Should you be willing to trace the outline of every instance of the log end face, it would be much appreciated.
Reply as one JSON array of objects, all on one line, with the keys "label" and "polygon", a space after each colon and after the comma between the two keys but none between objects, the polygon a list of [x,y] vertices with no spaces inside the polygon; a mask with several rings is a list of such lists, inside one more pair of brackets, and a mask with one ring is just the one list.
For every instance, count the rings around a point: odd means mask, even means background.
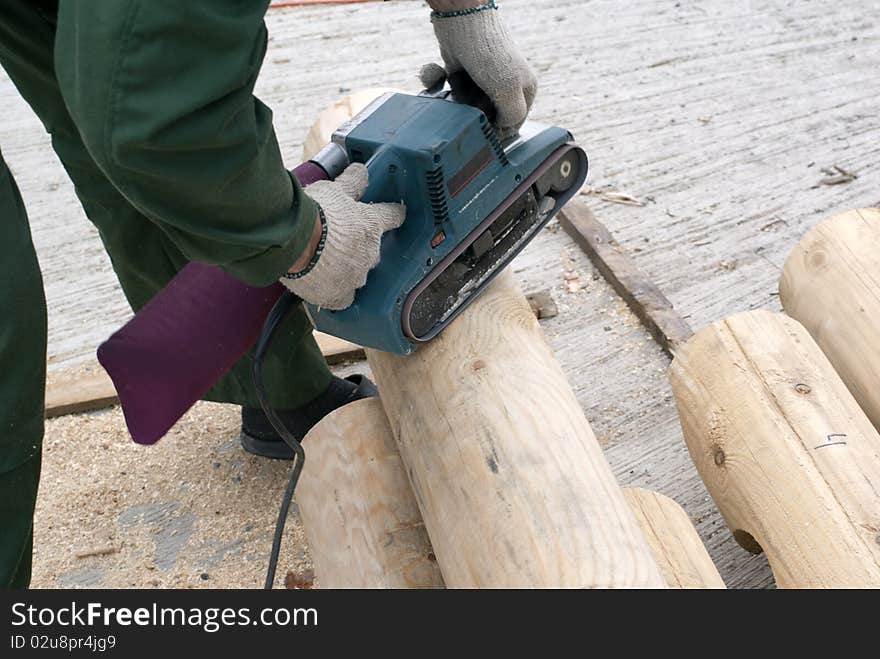
[{"label": "log end face", "polygon": [[653,555],[669,587],[693,589],[724,589],[725,585],[686,512],[676,501],[662,494],[640,488],[624,488],[623,493],[643,532]]}]

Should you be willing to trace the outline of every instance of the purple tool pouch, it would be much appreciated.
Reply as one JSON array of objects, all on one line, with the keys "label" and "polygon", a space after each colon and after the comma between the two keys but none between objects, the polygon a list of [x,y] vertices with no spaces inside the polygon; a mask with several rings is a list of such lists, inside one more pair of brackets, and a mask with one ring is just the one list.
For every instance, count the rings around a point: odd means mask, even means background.
[{"label": "purple tool pouch", "polygon": [[[146,305],[124,326],[98,347],[97,357],[114,382],[128,428],[134,441],[140,444],[154,444],[238,361],[255,342],[271,309],[285,289],[279,282],[263,289],[248,286],[217,267],[192,262],[186,266]],[[314,163],[305,162],[292,172],[303,186],[328,178],[324,170]]]}]

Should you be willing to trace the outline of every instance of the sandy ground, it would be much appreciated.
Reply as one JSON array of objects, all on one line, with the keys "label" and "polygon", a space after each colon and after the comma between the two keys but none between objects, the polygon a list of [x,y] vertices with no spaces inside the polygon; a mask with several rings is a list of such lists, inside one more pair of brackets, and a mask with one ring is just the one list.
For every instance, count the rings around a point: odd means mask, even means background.
[{"label": "sandy ground", "polygon": [[[200,402],[156,447],[134,446],[126,436],[120,409],[49,420],[44,449],[44,475],[36,514],[35,587],[68,586],[141,587],[257,587],[262,585],[277,511],[290,463],[260,459],[247,454],[239,447],[237,410],[231,406]],[[300,573],[309,566],[305,539],[294,510],[285,541],[279,570],[282,580],[287,571]]]},{"label": "sandy ground", "polygon": [[[263,586],[279,505],[290,474],[290,462],[262,459],[243,452],[239,443],[240,419],[237,406],[205,402],[199,403],[155,446],[139,446],[130,441],[120,407],[47,420],[41,488],[36,511],[33,587],[186,588],[255,588]],[[295,501],[291,507],[277,569],[276,587],[284,586],[286,577],[303,586],[315,581],[306,540]],[[366,363],[346,363],[332,369],[342,377],[354,372],[370,373]],[[71,372],[81,373],[91,367],[86,364]]]}]

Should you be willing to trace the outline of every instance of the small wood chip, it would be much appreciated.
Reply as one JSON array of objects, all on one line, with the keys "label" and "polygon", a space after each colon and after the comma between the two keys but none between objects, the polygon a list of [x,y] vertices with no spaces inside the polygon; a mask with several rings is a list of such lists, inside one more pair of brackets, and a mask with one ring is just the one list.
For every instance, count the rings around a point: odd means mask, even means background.
[{"label": "small wood chip", "polygon": [[584,285],[582,282],[580,273],[576,269],[574,262],[571,257],[564,248],[561,252],[561,259],[563,267],[563,278],[565,290],[570,293],[576,293],[583,289]]},{"label": "small wood chip", "polygon": [[828,176],[819,180],[819,184],[824,185],[836,185],[848,183],[858,178],[858,175],[843,168],[833,164],[832,169],[824,168],[820,171]]},{"label": "small wood chip", "polygon": [[104,556],[114,554],[120,550],[116,547],[111,546],[103,548],[78,552],[74,555],[77,559],[81,559],[89,557]]},{"label": "small wood chip", "polygon": [[595,189],[589,186],[585,186],[580,192],[581,195],[596,197],[607,202],[631,206],[642,207],[647,206],[646,202],[626,193],[614,190],[601,190]]},{"label": "small wood chip", "polygon": [[288,571],[285,577],[285,589],[312,589],[314,584],[315,576],[314,569],[308,568],[299,573]]},{"label": "small wood chip", "polygon": [[842,175],[836,175],[820,179],[819,183],[822,185],[826,185],[829,186],[842,184],[851,182],[855,179],[850,176]]},{"label": "small wood chip", "polygon": [[788,223],[785,219],[777,218],[766,224],[759,229],[763,232],[774,231],[779,228],[783,225],[788,226]]},{"label": "small wood chip", "polygon": [[541,319],[552,318],[558,315],[558,308],[549,291],[546,290],[527,295],[527,299],[537,319]]}]

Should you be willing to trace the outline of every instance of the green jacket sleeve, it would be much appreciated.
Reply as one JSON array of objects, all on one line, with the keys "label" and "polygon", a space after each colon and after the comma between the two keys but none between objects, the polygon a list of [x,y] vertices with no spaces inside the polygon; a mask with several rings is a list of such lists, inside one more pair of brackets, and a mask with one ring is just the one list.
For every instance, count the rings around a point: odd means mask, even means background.
[{"label": "green jacket sleeve", "polygon": [[137,210],[161,228],[188,259],[217,265],[249,284],[263,286],[275,281],[297,259],[310,237],[317,209],[285,169],[273,127],[271,110],[254,96],[254,86],[266,51],[267,33],[263,18],[268,3],[225,0],[94,0],[59,4],[55,70],[64,99],[92,157],[113,184]]}]

